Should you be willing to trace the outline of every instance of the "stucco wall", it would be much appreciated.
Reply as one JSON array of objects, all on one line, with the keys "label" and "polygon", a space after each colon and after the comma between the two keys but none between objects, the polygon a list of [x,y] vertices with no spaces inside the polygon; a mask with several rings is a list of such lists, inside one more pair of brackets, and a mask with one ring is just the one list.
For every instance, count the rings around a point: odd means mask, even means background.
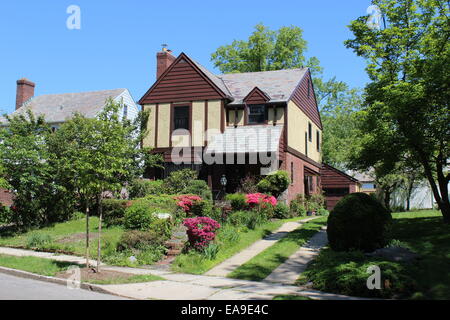
[{"label": "stucco wall", "polygon": [[204,135],[205,123],[205,101],[195,101],[192,105],[192,146],[203,146],[205,139]]},{"label": "stucco wall", "polygon": [[[307,140],[308,146],[308,152],[307,156],[311,159],[319,163],[322,161],[321,156],[321,151],[317,151],[317,142],[316,133],[318,129],[320,133],[320,140],[322,140],[322,132],[306,115],[292,100],[288,104],[288,146],[303,154],[306,154],[305,145],[305,132],[308,132],[308,123],[311,123],[312,127],[312,141]],[[322,141],[320,141],[320,148],[322,145]]]},{"label": "stucco wall", "polygon": [[168,104],[160,104],[158,110],[158,128],[157,147],[160,148],[165,148],[170,146],[170,115],[171,105],[167,103]]},{"label": "stucco wall", "polygon": [[143,108],[145,110],[149,110],[150,112],[147,125],[148,129],[148,134],[144,137],[143,142],[143,146],[146,147],[155,147],[155,130],[156,110],[156,106],[155,104],[151,104],[149,105],[144,105]]}]

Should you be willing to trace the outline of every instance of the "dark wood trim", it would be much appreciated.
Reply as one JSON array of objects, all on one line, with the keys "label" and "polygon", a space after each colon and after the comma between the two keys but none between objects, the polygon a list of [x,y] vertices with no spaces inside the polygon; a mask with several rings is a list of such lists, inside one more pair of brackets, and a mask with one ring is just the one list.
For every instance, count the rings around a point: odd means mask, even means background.
[{"label": "dark wood trim", "polygon": [[225,129],[225,115],[224,100],[221,100],[221,106],[220,104],[221,111],[220,109],[221,114],[221,118],[220,120],[221,122],[220,127],[221,133],[224,133]]},{"label": "dark wood trim", "polygon": [[305,155],[298,151],[288,146],[287,147],[287,152],[288,152],[293,155],[298,157],[299,158],[312,165],[313,165],[319,169],[319,171],[322,166],[323,165],[319,163],[305,156]]},{"label": "dark wood trim", "polygon": [[248,124],[248,107],[246,103],[244,106],[244,125],[247,126]]},{"label": "dark wood trim", "polygon": [[236,107],[234,110],[235,118],[234,125],[235,129],[238,125],[238,110]]},{"label": "dark wood trim", "polygon": [[154,147],[157,148],[158,140],[158,135],[159,125],[158,120],[159,122],[159,104],[156,104],[155,111],[155,142]]},{"label": "dark wood trim", "polygon": [[273,118],[274,116],[273,125],[275,126],[277,122],[277,107],[275,104],[273,107]]},{"label": "dark wood trim", "polygon": [[[171,149],[172,147],[172,141],[173,123],[173,118],[174,112],[173,107],[174,109],[174,105],[172,102],[170,105],[170,122],[169,139],[169,145]],[[159,77],[162,78],[162,77],[163,76]]]}]

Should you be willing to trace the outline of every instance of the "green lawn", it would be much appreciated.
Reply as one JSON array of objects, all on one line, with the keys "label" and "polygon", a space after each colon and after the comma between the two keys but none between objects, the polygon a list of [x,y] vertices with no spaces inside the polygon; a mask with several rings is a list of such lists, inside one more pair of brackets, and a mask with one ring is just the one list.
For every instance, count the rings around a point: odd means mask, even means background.
[{"label": "green lawn", "polygon": [[[41,236],[49,236],[50,241],[41,244],[33,249],[52,251],[59,251],[70,254],[81,255],[85,255],[85,244],[86,218],[74,220],[61,223],[57,223],[51,226],[36,230],[32,230],[25,233],[14,235],[13,236],[0,234],[0,246],[9,246],[14,247],[27,248],[31,238],[38,234]],[[102,228],[102,248],[105,253],[114,249],[124,230],[119,227],[112,227],[110,228]],[[93,233],[90,242],[90,255],[93,257],[97,255],[97,243],[98,239],[96,238],[99,219],[96,217],[90,217],[90,232]]]},{"label": "green lawn", "polygon": [[313,236],[317,232],[321,229],[322,226],[326,225],[327,217],[322,217],[308,222],[299,228],[290,233],[276,243],[230,273],[228,277],[247,280],[261,281],[265,278],[276,268],[285,261]]},{"label": "green lawn", "polygon": [[73,263],[56,261],[48,259],[43,258],[31,257],[20,257],[5,255],[0,255],[0,266],[16,269],[47,276],[53,276],[60,272],[67,270],[69,266],[73,265]]},{"label": "green lawn", "polygon": [[[294,218],[292,219],[278,220],[268,222],[252,230],[241,230],[238,228],[234,228],[228,225],[224,225],[219,231],[217,237],[217,241],[220,245],[220,249],[215,259],[211,260],[206,259],[199,253],[192,251],[188,253],[179,255],[172,265],[172,270],[179,272],[195,274],[202,274],[227,259],[248,247],[255,242],[265,237],[285,223],[291,221],[296,221],[301,219],[299,218]],[[236,233],[236,238],[232,235]]]},{"label": "green lawn", "polygon": [[[334,252],[329,249],[323,250],[315,260],[302,275],[299,280],[300,285],[310,280],[314,283],[314,288],[325,291],[357,296],[389,298],[424,299],[450,299],[450,226],[443,224],[441,212],[428,210],[393,214],[394,221],[392,232],[392,238],[398,240],[406,247],[421,255],[420,259],[414,263],[406,263],[387,261],[380,258],[370,258],[359,252]],[[381,272],[383,285],[381,290],[367,290],[366,281],[369,275],[366,271],[367,267],[374,264],[379,265]]]}]

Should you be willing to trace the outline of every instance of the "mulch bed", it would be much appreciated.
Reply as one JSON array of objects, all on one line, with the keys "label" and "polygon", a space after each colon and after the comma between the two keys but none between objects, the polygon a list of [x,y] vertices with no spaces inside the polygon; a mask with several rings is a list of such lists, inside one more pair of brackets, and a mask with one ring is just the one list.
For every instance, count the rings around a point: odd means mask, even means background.
[{"label": "mulch bed", "polygon": [[[107,280],[120,278],[125,279],[135,276],[135,274],[120,272],[108,270],[101,270],[101,267],[99,273],[96,273],[94,269],[90,268],[80,268],[81,282],[84,282],[90,280]],[[66,279],[74,274],[71,272],[59,272],[55,277]]]}]

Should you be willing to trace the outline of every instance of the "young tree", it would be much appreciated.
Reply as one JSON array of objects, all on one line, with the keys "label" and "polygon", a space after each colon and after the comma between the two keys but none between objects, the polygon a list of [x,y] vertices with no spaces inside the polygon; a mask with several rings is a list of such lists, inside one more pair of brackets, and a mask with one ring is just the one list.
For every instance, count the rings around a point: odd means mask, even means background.
[{"label": "young tree", "polygon": [[372,82],[366,87],[365,109],[362,113],[361,125],[364,129],[364,134],[359,145],[355,148],[357,161],[360,167],[368,167],[380,162],[391,167],[407,154],[412,156],[421,167],[430,184],[436,201],[446,223],[450,223],[450,208],[448,184],[450,180],[450,173],[445,171],[450,159],[450,89],[450,25],[449,21],[450,5],[448,1],[438,0],[374,0],[373,4],[379,7],[387,24],[377,30],[366,24],[367,16],[360,17],[351,23],[350,28],[356,38],[346,41],[346,46],[354,50],[356,54],[367,59],[368,63],[366,70]]},{"label": "young tree", "polygon": [[50,139],[51,149],[54,155],[52,163],[65,177],[68,187],[76,191],[79,199],[84,205],[86,212],[86,263],[89,268],[89,212],[92,207],[97,206],[99,218],[99,232],[97,273],[99,265],[101,243],[102,205],[102,196],[105,191],[113,192],[121,189],[124,184],[130,181],[141,173],[145,164],[143,154],[144,150],[140,149],[140,144],[143,132],[139,130],[140,122],[132,123],[128,120],[122,120],[118,113],[120,105],[110,100],[102,112],[94,119],[90,119],[78,114],[62,125]]}]

